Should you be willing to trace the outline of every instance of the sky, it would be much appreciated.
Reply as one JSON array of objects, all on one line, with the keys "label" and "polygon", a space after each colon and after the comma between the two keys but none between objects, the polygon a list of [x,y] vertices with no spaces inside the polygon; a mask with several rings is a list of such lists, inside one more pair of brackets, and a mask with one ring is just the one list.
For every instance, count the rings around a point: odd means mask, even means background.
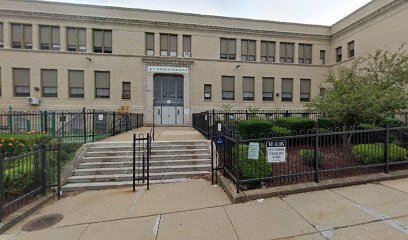
[{"label": "sky", "polygon": [[51,0],[49,1],[91,4],[109,6],[113,6],[159,10],[193,13],[233,17],[256,19],[300,23],[326,25],[331,25],[351,13],[355,10],[371,1],[372,0]]}]

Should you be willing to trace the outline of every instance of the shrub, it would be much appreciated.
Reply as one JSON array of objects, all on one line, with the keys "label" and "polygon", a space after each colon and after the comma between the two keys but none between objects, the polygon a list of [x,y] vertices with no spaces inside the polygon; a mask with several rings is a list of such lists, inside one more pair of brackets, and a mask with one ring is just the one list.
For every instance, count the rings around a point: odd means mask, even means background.
[{"label": "shrub", "polygon": [[306,118],[290,117],[288,118],[280,118],[276,120],[275,125],[286,128],[293,131],[307,131],[314,128],[315,124],[315,121],[311,119]]},{"label": "shrub", "polygon": [[244,120],[239,122],[238,129],[241,135],[246,135],[249,139],[251,135],[258,137],[262,134],[267,135],[270,131],[272,126],[273,126],[271,121],[267,120],[256,119],[253,119],[249,120]]},{"label": "shrub", "polygon": [[400,127],[404,125],[404,122],[400,120],[393,118],[388,118],[386,119],[379,124],[381,128],[382,126],[383,128],[387,127],[387,125],[390,127]]},{"label": "shrub", "polygon": [[44,141],[48,136],[47,134],[35,134],[26,133],[22,134],[4,134],[0,135],[0,153],[6,156],[11,156],[18,155],[24,152],[27,152],[32,151],[33,147],[38,144]]},{"label": "shrub", "polygon": [[334,120],[327,118],[321,118],[323,119],[318,119],[317,122],[319,128],[326,129],[334,129],[336,126],[336,124]]},{"label": "shrub", "polygon": [[292,131],[286,128],[277,126],[273,126],[271,129],[271,131],[274,135],[275,136],[281,137],[284,136],[290,136],[292,132]]},{"label": "shrub", "polygon": [[[299,154],[300,158],[310,166],[315,166],[315,154],[314,150],[302,149],[299,152]],[[322,152],[318,151],[317,153],[317,157],[319,165],[320,166],[321,166],[324,160],[324,156]]]},{"label": "shrub", "polygon": [[[365,164],[369,164],[380,163],[384,162],[384,145],[381,143],[377,143],[373,144],[363,144],[357,145],[353,147],[352,152],[353,156]],[[389,144],[388,153],[388,157],[390,162],[398,161],[402,161],[406,159],[408,153],[407,149],[401,147],[395,144]]]},{"label": "shrub", "polygon": [[243,144],[239,146],[239,151],[240,171],[244,179],[252,179],[259,178],[268,177],[272,175],[272,169],[271,165],[269,165],[265,156],[265,146],[262,144],[260,144],[260,149],[259,156],[258,160],[249,159],[247,158],[248,154],[248,145],[244,144]]},{"label": "shrub", "polygon": [[365,123],[363,124],[359,124],[357,127],[357,129],[361,130],[365,130],[376,129],[381,128],[378,126],[373,124],[369,124]]}]

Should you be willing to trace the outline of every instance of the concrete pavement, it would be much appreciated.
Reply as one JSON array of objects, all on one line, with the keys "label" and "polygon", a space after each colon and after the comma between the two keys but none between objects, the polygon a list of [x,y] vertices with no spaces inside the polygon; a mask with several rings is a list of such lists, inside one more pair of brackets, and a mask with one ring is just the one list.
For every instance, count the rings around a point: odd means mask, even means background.
[{"label": "concrete pavement", "polygon": [[[190,239],[255,240],[290,239],[305,240],[320,239],[349,240],[353,239],[408,240],[408,179],[403,179],[378,183],[305,193],[232,205],[222,190],[216,186],[211,186],[206,180],[194,180],[171,184],[155,185],[148,191],[140,189],[135,194],[128,189],[121,189],[85,192],[80,194],[66,197],[59,201],[51,202],[24,221],[0,236],[0,240],[61,239],[87,240],[92,239],[130,239],[153,240]],[[30,220],[43,215],[53,213],[60,213],[64,215],[64,219],[56,225],[44,230],[29,233],[20,231],[22,225]]]}]

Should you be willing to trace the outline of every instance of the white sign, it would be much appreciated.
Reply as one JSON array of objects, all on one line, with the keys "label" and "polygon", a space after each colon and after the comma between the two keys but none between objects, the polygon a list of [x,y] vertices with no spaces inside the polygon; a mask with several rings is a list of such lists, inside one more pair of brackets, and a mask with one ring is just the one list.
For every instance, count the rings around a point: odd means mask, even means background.
[{"label": "white sign", "polygon": [[217,128],[219,129],[217,129],[220,133],[222,131],[222,127],[221,123],[218,123]]},{"label": "white sign", "polygon": [[184,114],[189,114],[189,109],[185,108],[187,109],[184,109]]},{"label": "white sign", "polygon": [[149,72],[164,73],[187,73],[189,72],[188,67],[180,67],[162,66],[148,66],[148,70]]},{"label": "white sign", "polygon": [[98,120],[101,121],[103,121],[104,117],[104,115],[103,114],[99,114],[98,116]]},{"label": "white sign", "polygon": [[248,159],[257,160],[259,159],[259,143],[257,142],[250,142],[248,148]]},{"label": "white sign", "polygon": [[266,143],[267,155],[268,163],[285,163],[286,161],[286,141],[276,141],[272,142],[268,142]]}]

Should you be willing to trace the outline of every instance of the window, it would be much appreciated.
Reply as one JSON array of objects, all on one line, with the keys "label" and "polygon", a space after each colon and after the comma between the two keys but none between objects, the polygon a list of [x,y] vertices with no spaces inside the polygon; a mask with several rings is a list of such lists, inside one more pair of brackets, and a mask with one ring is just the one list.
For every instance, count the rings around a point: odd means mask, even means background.
[{"label": "window", "polygon": [[241,40],[241,60],[244,61],[255,61],[256,59],[256,41],[252,40]]},{"label": "window", "polygon": [[1,83],[2,84],[1,69],[0,67],[0,69],[0,98],[2,95],[2,90],[1,85],[2,87]]},{"label": "window", "polygon": [[246,101],[253,101],[255,100],[254,87],[254,78],[252,77],[243,77],[242,85],[243,93],[243,100]]},{"label": "window", "polygon": [[263,77],[262,88],[262,97],[263,101],[273,101],[274,99],[274,78],[270,78],[266,77],[264,79]]},{"label": "window", "polygon": [[146,33],[146,55],[151,56],[155,55],[154,54],[154,42],[155,44],[154,37],[154,33]]},{"label": "window", "polygon": [[280,43],[280,63],[293,63],[294,61],[294,43]]},{"label": "window", "polygon": [[72,98],[84,98],[84,71],[76,70],[69,70],[68,73],[69,94],[69,97]]},{"label": "window", "polygon": [[96,71],[95,74],[95,98],[110,98],[110,72],[104,72]]},{"label": "window", "polygon": [[287,78],[283,78],[282,81],[282,88],[281,101],[284,102],[292,102],[293,98],[293,79]]},{"label": "window", "polygon": [[13,68],[13,81],[14,93],[14,97],[29,97],[30,95],[30,69]]},{"label": "window", "polygon": [[235,98],[235,81],[234,77],[230,76],[222,76],[222,100],[234,100]]},{"label": "window", "polygon": [[177,55],[177,35],[164,34],[160,34],[160,55],[163,56],[169,56],[176,57]]},{"label": "window", "polygon": [[183,35],[183,56],[186,57],[191,57],[191,36],[185,35]]},{"label": "window", "polygon": [[32,49],[32,27],[31,25],[19,24],[13,24],[11,25],[12,31],[12,48],[28,49]]},{"label": "window", "polygon": [[75,51],[82,52],[86,52],[87,48],[86,43],[87,42],[86,37],[86,29],[80,28],[67,28],[67,47],[68,51]]},{"label": "window", "polygon": [[42,96],[44,97],[58,97],[58,79],[57,70],[48,70],[42,69],[41,72],[41,76]]},{"label": "window", "polygon": [[131,83],[129,82],[122,82],[122,99],[131,99]]},{"label": "window", "polygon": [[300,102],[309,102],[311,97],[311,80],[309,79],[300,79]]},{"label": "window", "polygon": [[336,47],[336,62],[341,62],[342,60],[342,47],[338,47],[337,49]]},{"label": "window", "polygon": [[264,62],[275,62],[275,42],[263,41],[261,43],[261,61]]},{"label": "window", "polygon": [[212,91],[211,87],[212,89],[212,85],[210,84],[204,84],[204,100],[211,100]]},{"label": "window", "polygon": [[220,59],[236,60],[236,39],[229,39],[221,38],[220,41]]},{"label": "window", "polygon": [[94,28],[93,33],[93,38],[94,52],[99,53],[112,53],[112,30],[95,30]]},{"label": "window", "polygon": [[325,65],[326,63],[325,58],[326,60],[326,51],[324,50],[320,50],[320,64]]},{"label": "window", "polygon": [[3,48],[4,46],[4,35],[3,31],[4,33],[4,28],[3,23],[0,23],[0,48]]},{"label": "window", "polygon": [[311,64],[312,62],[312,45],[310,44],[299,44],[298,51],[298,63],[303,64]]},{"label": "window", "polygon": [[60,48],[60,28],[55,26],[40,26],[40,49],[45,50],[59,50]]},{"label": "window", "polygon": [[356,42],[352,41],[348,43],[348,57],[351,58],[355,56],[355,43]]}]

